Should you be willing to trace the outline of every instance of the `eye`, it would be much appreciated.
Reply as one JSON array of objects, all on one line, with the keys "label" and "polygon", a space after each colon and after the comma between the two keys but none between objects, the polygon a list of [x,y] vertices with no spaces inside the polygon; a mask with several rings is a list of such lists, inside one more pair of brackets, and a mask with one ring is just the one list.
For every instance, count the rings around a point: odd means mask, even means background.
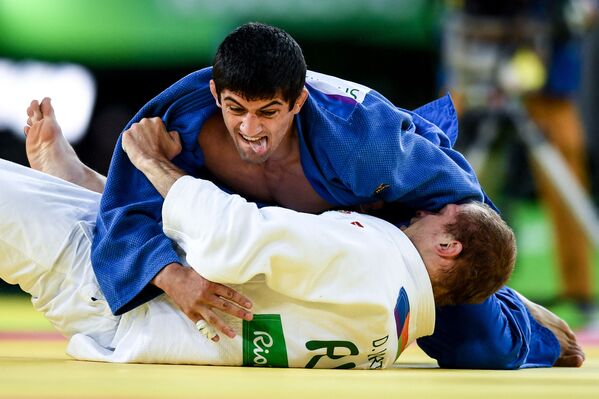
[{"label": "eye", "polygon": [[245,112],[246,111],[242,108],[237,106],[229,106],[228,109],[231,112],[237,114],[241,114]]},{"label": "eye", "polygon": [[271,117],[275,115],[277,111],[273,110],[263,110],[262,109],[261,114],[266,117]]}]

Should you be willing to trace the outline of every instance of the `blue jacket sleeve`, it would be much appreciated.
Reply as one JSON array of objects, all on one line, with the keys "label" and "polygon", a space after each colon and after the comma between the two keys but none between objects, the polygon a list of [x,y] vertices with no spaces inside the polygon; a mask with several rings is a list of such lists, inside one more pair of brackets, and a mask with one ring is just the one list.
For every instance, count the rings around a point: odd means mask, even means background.
[{"label": "blue jacket sleeve", "polygon": [[[163,267],[179,260],[172,243],[163,233],[161,223],[162,197],[140,171],[136,169],[122,149],[119,137],[110,166],[105,189],[101,200],[91,254],[92,265],[99,284],[114,314],[121,314],[155,297],[162,291],[149,283]],[[188,174],[196,176],[204,162],[197,140],[203,121],[217,110],[207,84],[211,77],[211,69],[205,69],[191,74],[176,83],[145,105],[132,120],[127,127],[145,117],[161,117],[169,130],[178,130],[182,141],[183,152],[172,161]]]},{"label": "blue jacket sleeve", "polygon": [[120,147],[121,139],[119,138],[113,157],[97,220],[91,259],[96,277],[113,313],[121,314],[151,299],[162,292],[150,283],[151,279],[167,264],[180,261],[171,242],[163,233],[160,223],[161,218],[162,198],[142,173],[134,167]]}]

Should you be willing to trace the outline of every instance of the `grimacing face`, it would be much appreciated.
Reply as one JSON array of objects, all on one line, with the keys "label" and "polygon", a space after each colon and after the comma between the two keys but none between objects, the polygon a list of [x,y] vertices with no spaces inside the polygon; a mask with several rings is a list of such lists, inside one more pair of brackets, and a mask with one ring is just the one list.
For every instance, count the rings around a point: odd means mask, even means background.
[{"label": "grimacing face", "polygon": [[289,103],[277,96],[273,98],[248,101],[237,93],[224,89],[220,94],[218,103],[227,129],[242,160],[256,164],[263,163],[276,154],[282,152],[284,148],[281,144],[289,141],[294,116],[299,112],[308,93],[302,93],[293,108],[289,110]]}]

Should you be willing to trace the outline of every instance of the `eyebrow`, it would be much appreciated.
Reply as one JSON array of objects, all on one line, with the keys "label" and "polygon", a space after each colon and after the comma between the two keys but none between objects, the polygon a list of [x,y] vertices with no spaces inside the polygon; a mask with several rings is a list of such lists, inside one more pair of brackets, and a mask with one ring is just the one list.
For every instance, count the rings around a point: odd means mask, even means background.
[{"label": "eyebrow", "polygon": [[[262,110],[271,106],[276,105],[284,105],[278,100],[274,100],[259,108]],[[233,98],[229,96],[226,96],[222,99],[224,100],[228,100],[233,102],[239,106],[245,109],[245,107],[236,100]]]}]

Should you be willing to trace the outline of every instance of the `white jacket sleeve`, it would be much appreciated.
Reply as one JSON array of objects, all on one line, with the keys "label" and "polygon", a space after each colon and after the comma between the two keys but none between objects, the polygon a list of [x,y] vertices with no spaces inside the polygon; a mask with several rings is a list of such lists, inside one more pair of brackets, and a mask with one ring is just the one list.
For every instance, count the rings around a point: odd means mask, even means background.
[{"label": "white jacket sleeve", "polygon": [[256,251],[255,247],[261,236],[261,214],[256,205],[237,195],[231,195],[224,192],[210,181],[196,179],[190,176],[185,176],[176,181],[168,193],[163,206],[163,229],[166,235],[175,241],[186,253],[186,261],[202,275],[210,280],[232,284],[238,284],[249,280],[256,274],[262,272],[255,264],[253,268],[242,267],[247,263],[248,257]]},{"label": "white jacket sleeve", "polygon": [[[277,291],[296,298],[327,297],[331,295],[331,288],[341,279],[348,280],[348,290],[364,281],[364,275],[372,272],[370,265],[379,263],[375,256],[366,261],[352,248],[363,247],[368,238],[363,228],[357,228],[346,221],[340,221],[335,218],[306,214],[278,207],[260,208],[237,195],[228,195],[210,182],[183,176],[174,184],[166,197],[163,208],[163,227],[165,234],[178,243],[187,254],[186,260],[196,271],[209,280],[225,284],[241,284],[260,274],[264,275],[267,285]],[[382,254],[388,250],[378,251],[373,248],[375,254]]]}]

